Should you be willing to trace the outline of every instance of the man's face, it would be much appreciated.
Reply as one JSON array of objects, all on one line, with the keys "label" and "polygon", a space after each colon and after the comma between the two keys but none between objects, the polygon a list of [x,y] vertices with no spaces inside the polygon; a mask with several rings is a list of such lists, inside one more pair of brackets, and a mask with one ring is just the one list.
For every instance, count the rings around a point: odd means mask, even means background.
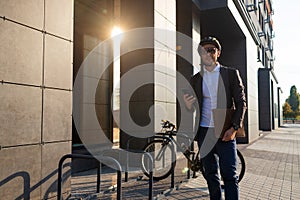
[{"label": "man's face", "polygon": [[211,66],[216,64],[217,62],[217,60],[220,55],[220,50],[217,49],[214,45],[210,44],[207,44],[203,45],[200,51],[200,55],[202,64],[206,65],[207,66]]}]

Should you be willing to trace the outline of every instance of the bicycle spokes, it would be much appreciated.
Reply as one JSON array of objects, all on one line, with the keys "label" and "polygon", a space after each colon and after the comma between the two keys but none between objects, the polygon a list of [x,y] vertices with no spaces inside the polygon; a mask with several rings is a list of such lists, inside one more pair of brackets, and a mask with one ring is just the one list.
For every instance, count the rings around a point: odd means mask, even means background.
[{"label": "bicycle spokes", "polygon": [[155,155],[155,160],[158,161],[162,160],[161,159],[165,154],[166,148],[167,150],[167,145],[163,144],[162,143],[162,148],[160,148],[158,153],[156,157]]}]

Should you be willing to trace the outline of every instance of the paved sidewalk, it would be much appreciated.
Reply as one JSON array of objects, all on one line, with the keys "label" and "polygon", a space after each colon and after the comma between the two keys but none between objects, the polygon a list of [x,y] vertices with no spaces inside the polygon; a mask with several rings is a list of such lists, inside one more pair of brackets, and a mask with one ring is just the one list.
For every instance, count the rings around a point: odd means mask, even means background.
[{"label": "paved sidewalk", "polygon": [[[263,136],[250,145],[238,145],[246,161],[246,172],[244,177],[240,184],[240,199],[245,200],[273,200],[277,199],[284,200],[296,200],[300,199],[300,125],[286,125],[286,128],[280,128],[271,132],[263,132]],[[196,191],[207,191],[206,185],[203,179],[198,178],[190,181],[175,192],[164,199],[210,199],[206,196],[202,198]]]},{"label": "paved sidewalk", "polygon": [[[246,163],[246,172],[244,177],[240,184],[240,199],[245,200],[252,200],[256,199],[263,200],[268,199],[272,200],[277,199],[284,200],[288,199],[292,200],[296,200],[300,199],[300,125],[289,124],[271,132],[263,132],[263,134],[259,139],[248,145],[238,145],[245,159]],[[181,172],[186,163],[183,159],[179,159],[176,167],[175,178],[175,188],[170,190],[170,178],[158,182],[154,182],[154,199],[170,199],[174,200],[187,199],[209,199],[207,188],[204,178],[200,175],[196,178],[187,180],[186,175]],[[87,174],[82,173],[72,177],[72,199],[116,199],[116,192],[108,186],[114,185],[117,181],[113,172],[106,173],[102,176],[101,189],[100,194],[95,194],[95,190],[96,180],[95,171],[90,171],[85,173]],[[128,182],[122,181],[122,199],[148,199],[148,183],[146,178],[137,179],[143,173],[137,172],[130,174],[130,178]]]}]

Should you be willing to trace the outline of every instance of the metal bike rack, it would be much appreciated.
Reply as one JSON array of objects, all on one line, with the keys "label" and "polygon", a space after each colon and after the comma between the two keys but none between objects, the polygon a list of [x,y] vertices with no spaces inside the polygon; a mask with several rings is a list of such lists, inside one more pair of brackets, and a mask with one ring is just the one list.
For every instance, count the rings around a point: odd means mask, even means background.
[{"label": "metal bike rack", "polygon": [[[155,138],[167,139],[168,140],[171,142],[172,156],[172,161],[176,160],[174,159],[176,159],[176,155],[175,151],[174,144],[173,140],[168,137],[164,136],[157,135],[153,136],[153,137],[155,141]],[[175,183],[174,179],[175,177],[174,173],[175,165],[174,167],[174,162],[173,162],[172,163],[171,179],[171,188],[174,188],[175,187]]]},{"label": "metal bike rack", "polygon": [[[143,153],[144,155],[148,157],[151,165],[150,165],[149,182],[149,195],[148,193],[149,200],[152,200],[153,198],[153,159],[150,153],[142,151],[136,150],[135,150],[132,152],[139,153]],[[128,180],[128,154],[129,150],[128,147],[129,147],[127,143],[126,159],[125,168],[125,182],[129,181]],[[105,156],[106,151],[107,152],[109,152],[109,150],[105,151],[100,155]],[[114,150],[123,151],[125,150],[114,149]]]},{"label": "metal bike rack", "polygon": [[[95,159],[96,158],[90,155],[74,154],[65,154],[60,160],[58,166],[58,175],[57,194],[57,198],[58,200],[62,200],[62,170],[64,161],[69,158],[91,159]],[[122,169],[121,166],[117,160],[111,157],[100,156],[99,159],[109,161],[115,162],[114,163],[118,170],[117,171],[117,199],[120,200],[121,200],[121,183],[122,177],[121,173]],[[100,164],[101,164],[99,160],[97,159],[98,160],[97,175],[97,193],[101,192],[100,191],[100,171],[101,167]]]},{"label": "metal bike rack", "polygon": [[[191,151],[194,151],[194,143],[193,141],[191,142],[192,139],[187,135],[182,133],[176,135],[179,136],[186,138],[187,140],[188,138],[191,147]],[[191,175],[191,171],[188,165],[189,165],[189,163],[188,159],[186,159],[187,161],[187,165],[188,169],[187,174],[187,179],[190,179]],[[197,177],[196,176],[196,172],[193,172],[193,178]],[[195,154],[191,155],[194,157],[191,159],[194,159]]]},{"label": "metal bike rack", "polygon": [[[129,161],[128,156],[128,152],[132,151],[130,148],[130,144],[133,139],[135,139],[135,137],[131,136],[130,136],[127,142],[126,151],[127,149],[126,155],[126,159],[125,174],[125,182],[129,181],[128,180],[128,165]],[[141,153],[147,153],[143,151],[134,150],[134,152]],[[148,155],[150,155],[152,164],[153,164],[153,160],[150,154]]]},{"label": "metal bike rack", "polygon": [[129,181],[128,180],[128,165],[129,161],[128,156],[128,151],[130,151],[130,145],[131,141],[136,137],[130,136],[127,142],[126,151],[127,149],[126,155],[126,159],[125,174],[125,182]]},{"label": "metal bike rack", "polygon": [[149,200],[152,200],[153,196],[153,159],[150,153],[146,152],[143,153],[147,156],[148,156],[149,159],[151,164],[150,163],[150,167],[149,172],[150,170],[149,177]]}]

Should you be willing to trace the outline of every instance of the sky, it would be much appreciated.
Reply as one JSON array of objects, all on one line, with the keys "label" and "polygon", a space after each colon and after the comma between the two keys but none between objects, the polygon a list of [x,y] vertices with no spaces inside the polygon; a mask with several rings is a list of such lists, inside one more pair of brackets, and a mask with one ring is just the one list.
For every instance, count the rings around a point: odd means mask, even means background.
[{"label": "sky", "polygon": [[274,70],[279,83],[279,87],[283,90],[281,104],[288,98],[291,86],[295,85],[299,94],[300,92],[300,56],[299,52],[300,44],[300,28],[299,24],[300,18],[300,0],[272,0],[273,4],[274,14],[272,17],[274,26],[273,27],[275,32],[274,45],[274,53],[275,59],[274,66]]}]

